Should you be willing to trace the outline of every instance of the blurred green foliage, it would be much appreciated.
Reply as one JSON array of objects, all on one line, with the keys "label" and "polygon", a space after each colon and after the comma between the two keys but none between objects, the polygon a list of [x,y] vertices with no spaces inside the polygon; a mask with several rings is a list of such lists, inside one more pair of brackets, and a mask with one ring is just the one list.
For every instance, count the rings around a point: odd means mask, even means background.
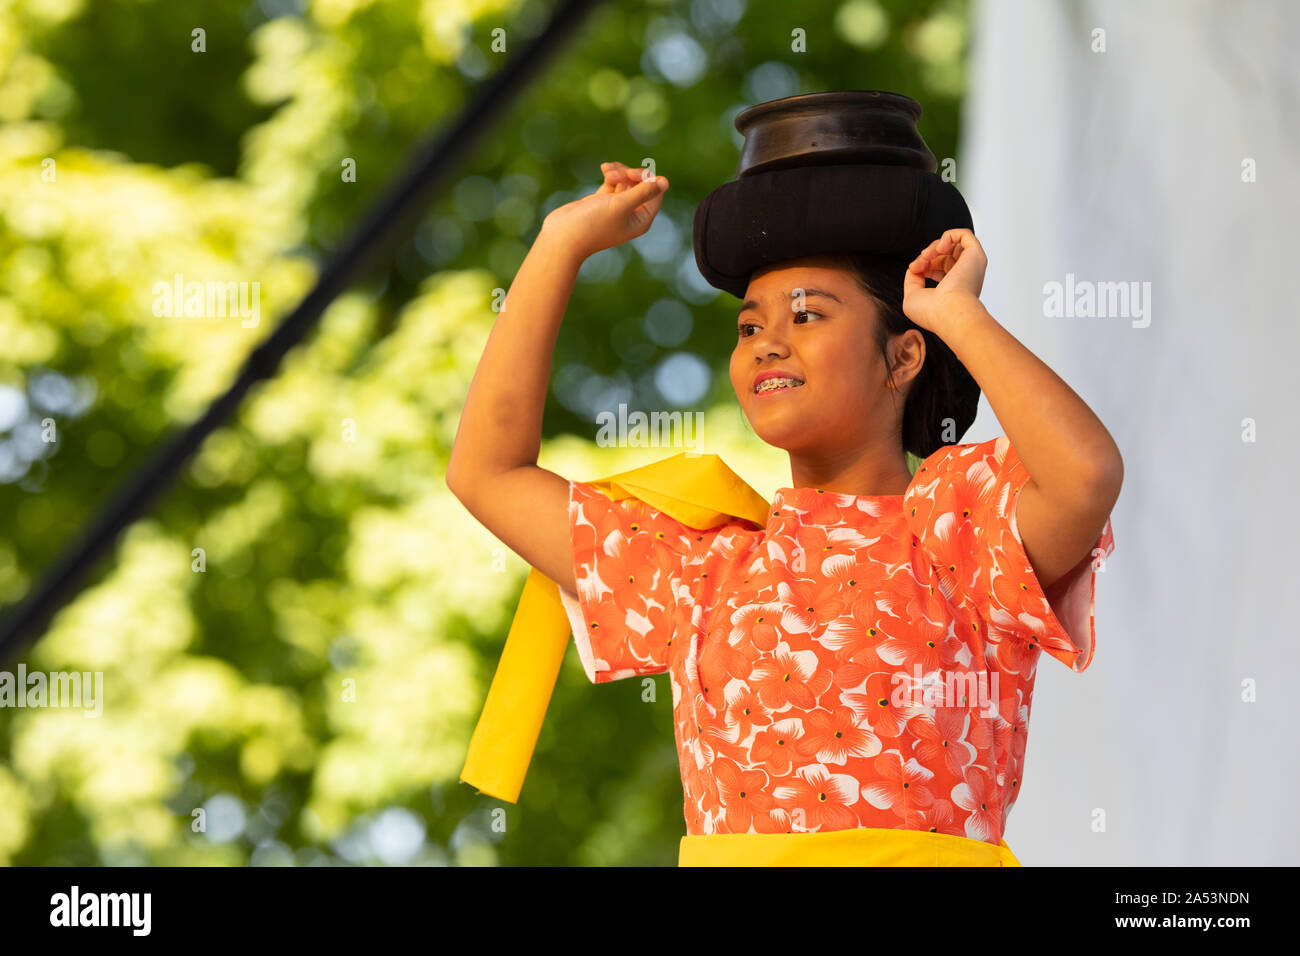
[{"label": "blurred green foliage", "polygon": [[[768,0],[602,5],[385,260],[327,312],[318,331],[206,446],[23,660],[28,670],[103,672],[103,716],[65,708],[0,709],[0,863],[302,864],[325,863],[673,864],[684,825],[667,678],[658,678],[658,702],[642,704],[640,681],[592,688],[570,652],[518,806],[481,796],[456,779],[527,568],[466,514],[441,481],[462,401],[493,319],[493,292],[507,287],[546,211],[597,187],[601,160],[652,161],[674,184],[653,229],[634,243],[598,254],[584,266],[555,355],[542,464],[575,479],[597,478],[671,452],[595,449],[595,410],[618,407],[706,409],[705,443],[766,494],[788,478],[787,465],[740,422],[725,368],[734,340],[734,304],[701,282],[690,247],[694,203],[735,174],[740,139],[731,122],[742,107],[784,95],[830,89],[893,89],[923,102],[922,132],[937,157],[954,157],[968,28],[964,1],[857,0],[800,7]],[[477,84],[542,27],[551,5],[480,0],[261,0],[14,0],[0,9],[0,603],[14,603],[155,442],[194,417],[227,386],[242,359],[311,285],[319,262],[434,124],[451,122]],[[180,273],[186,281],[259,282],[261,322],[155,315],[156,287]],[[507,54],[493,51],[493,29],[505,29]]]}]

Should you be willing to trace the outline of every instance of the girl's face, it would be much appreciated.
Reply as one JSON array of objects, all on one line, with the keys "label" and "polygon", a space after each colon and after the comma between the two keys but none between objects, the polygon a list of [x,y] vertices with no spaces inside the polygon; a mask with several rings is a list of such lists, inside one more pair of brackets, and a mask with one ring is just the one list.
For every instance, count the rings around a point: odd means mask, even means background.
[{"label": "girl's face", "polygon": [[[876,339],[877,307],[852,274],[834,266],[820,256],[782,262],[752,276],[737,318],[737,343],[730,362],[730,376],[740,404],[755,433],[767,443],[784,449],[819,455],[863,447],[896,430],[902,402],[896,405],[887,383],[887,369]],[[797,386],[756,393],[757,377],[774,370],[803,382]]]}]

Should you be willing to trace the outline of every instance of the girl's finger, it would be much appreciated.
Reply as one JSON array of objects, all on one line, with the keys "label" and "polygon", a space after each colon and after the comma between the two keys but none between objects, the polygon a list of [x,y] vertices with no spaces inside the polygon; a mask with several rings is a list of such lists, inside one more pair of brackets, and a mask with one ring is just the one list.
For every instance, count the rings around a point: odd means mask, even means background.
[{"label": "girl's finger", "polygon": [[602,174],[607,182],[626,182],[626,177],[623,172],[627,167],[623,164],[615,161],[601,163],[601,168]]},{"label": "girl's finger", "polygon": [[610,163],[601,163],[603,179],[602,186],[598,189],[602,193],[608,193],[617,192],[624,181],[614,164]]},{"label": "girl's finger", "polygon": [[954,238],[959,250],[968,248],[979,249],[982,251],[982,247],[970,229],[963,228],[948,231]]},{"label": "girl's finger", "polygon": [[664,194],[663,189],[666,189],[666,182],[663,182],[663,177],[658,177],[664,187],[643,204],[633,211],[634,216],[644,216],[646,221],[652,221],[657,214],[662,204]]},{"label": "girl's finger", "polygon": [[605,164],[603,168],[607,167],[607,171],[619,180],[625,180],[629,178],[639,178],[643,171],[643,167],[631,167],[621,162],[615,161],[611,161]]},{"label": "girl's finger", "polygon": [[655,179],[648,179],[635,185],[629,186],[620,198],[629,212],[636,207],[644,203],[654,200],[660,200],[668,185],[666,177],[660,176]]},{"label": "girl's finger", "polygon": [[648,198],[656,195],[666,188],[667,184],[666,177],[660,176],[653,179],[648,179],[626,186],[629,202],[635,197],[637,203],[644,202]]}]

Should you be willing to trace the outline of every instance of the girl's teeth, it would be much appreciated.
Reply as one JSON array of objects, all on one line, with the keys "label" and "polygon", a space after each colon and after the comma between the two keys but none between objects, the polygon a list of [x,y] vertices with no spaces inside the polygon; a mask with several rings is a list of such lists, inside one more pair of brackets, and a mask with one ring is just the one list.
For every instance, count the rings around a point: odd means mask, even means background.
[{"label": "girl's teeth", "polygon": [[794,380],[786,379],[772,379],[765,381],[759,385],[756,391],[761,392],[775,390],[782,388],[789,388],[798,387],[802,384]]}]

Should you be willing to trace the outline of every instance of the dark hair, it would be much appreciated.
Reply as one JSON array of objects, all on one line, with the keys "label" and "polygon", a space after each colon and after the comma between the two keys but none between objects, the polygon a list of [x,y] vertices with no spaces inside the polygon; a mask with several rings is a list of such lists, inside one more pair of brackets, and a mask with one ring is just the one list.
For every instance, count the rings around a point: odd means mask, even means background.
[{"label": "dark hair", "polygon": [[912,381],[907,391],[901,425],[901,440],[904,451],[922,460],[949,442],[943,439],[945,420],[956,422],[956,441],[971,423],[963,420],[962,408],[969,403],[971,389],[978,397],[978,387],[945,343],[937,336],[913,323],[903,312],[903,278],[911,261],[897,256],[863,252],[833,254],[829,257],[854,274],[860,286],[877,304],[879,319],[876,328],[876,339],[892,383],[887,350],[888,337],[914,329],[920,332],[925,342],[925,356],[922,368]]}]

